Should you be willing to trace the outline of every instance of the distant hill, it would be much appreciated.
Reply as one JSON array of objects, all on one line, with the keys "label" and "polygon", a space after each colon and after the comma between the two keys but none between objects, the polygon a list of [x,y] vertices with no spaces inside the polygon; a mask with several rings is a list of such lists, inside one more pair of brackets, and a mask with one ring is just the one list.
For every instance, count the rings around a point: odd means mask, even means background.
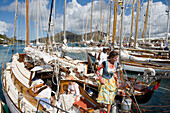
[{"label": "distant hill", "polygon": [[0,34],[0,44],[9,43],[11,42],[11,38],[10,40],[4,33],[4,35]]},{"label": "distant hill", "polygon": [[[68,43],[75,42],[80,42],[82,39],[82,35],[70,32],[71,31],[66,31],[66,38]],[[64,38],[63,33],[64,35],[63,31],[61,32],[60,32],[56,34],[55,35],[55,39],[54,37],[55,42],[62,42]],[[92,33],[93,39],[94,40],[98,39],[96,40],[99,41],[99,30],[98,32],[94,32]],[[45,43],[46,41],[46,37],[42,37],[44,38],[39,38],[39,42],[41,43]],[[90,40],[91,38],[91,33],[87,33],[87,40]],[[35,43],[37,41],[35,40],[31,41],[31,42]],[[103,35],[106,35],[106,33],[103,33]],[[83,34],[83,38],[85,35],[86,34]],[[52,41],[52,37],[50,37],[51,39]]]}]

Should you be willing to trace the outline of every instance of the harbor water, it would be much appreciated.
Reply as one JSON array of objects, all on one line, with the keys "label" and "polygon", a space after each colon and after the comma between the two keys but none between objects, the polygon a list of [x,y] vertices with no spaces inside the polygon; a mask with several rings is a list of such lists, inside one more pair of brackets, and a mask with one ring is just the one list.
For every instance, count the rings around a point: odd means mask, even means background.
[{"label": "harbor water", "polygon": [[[144,104],[140,104],[140,106],[139,104],[140,110],[146,113],[158,113],[167,112],[165,113],[169,112],[170,113],[170,79],[162,79],[159,89],[155,90],[155,91],[151,99],[148,103]],[[6,63],[11,61],[12,53],[12,46],[2,47],[4,46],[0,45],[0,69],[1,69],[3,65],[3,60],[5,64],[6,64]],[[13,53],[13,54],[17,52],[22,53],[24,53],[23,50],[25,46],[26,45],[16,45],[14,46],[15,50]],[[0,96],[1,100],[5,102],[5,101],[2,90],[0,90]],[[132,104],[133,113],[136,113],[141,111],[139,111],[137,111],[135,106],[133,105]],[[136,77],[138,73],[128,72],[128,75],[132,75],[135,76],[136,74]],[[0,82],[0,89],[2,89],[1,80]],[[83,55],[81,54],[82,56],[80,57],[83,57]],[[74,56],[74,55],[75,54],[71,55]],[[80,56],[79,54],[78,56]]]}]

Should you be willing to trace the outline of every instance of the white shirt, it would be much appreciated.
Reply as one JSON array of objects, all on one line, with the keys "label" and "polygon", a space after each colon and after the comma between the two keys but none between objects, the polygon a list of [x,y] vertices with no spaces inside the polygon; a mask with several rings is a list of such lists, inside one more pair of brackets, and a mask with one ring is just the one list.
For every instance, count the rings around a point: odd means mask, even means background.
[{"label": "white shirt", "polygon": [[71,94],[80,95],[79,87],[77,83],[73,84],[68,86],[68,90]]},{"label": "white shirt", "polygon": [[103,61],[106,61],[108,56],[107,53],[102,52],[100,56],[100,57],[99,65],[101,65]]}]

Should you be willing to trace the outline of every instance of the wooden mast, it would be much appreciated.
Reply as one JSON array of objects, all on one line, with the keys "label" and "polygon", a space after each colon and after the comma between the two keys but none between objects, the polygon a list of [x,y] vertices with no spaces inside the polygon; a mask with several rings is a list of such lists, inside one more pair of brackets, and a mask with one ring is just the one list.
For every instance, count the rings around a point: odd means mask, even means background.
[{"label": "wooden mast", "polygon": [[[102,29],[102,36],[105,36],[103,35],[104,25],[104,16],[103,14],[103,18]],[[107,39],[106,38],[106,40],[107,40]]]},{"label": "wooden mast", "polygon": [[134,48],[136,48],[137,37],[138,27],[139,15],[140,4],[140,0],[138,0],[137,9],[137,14],[136,27],[135,37]]},{"label": "wooden mast", "polygon": [[92,21],[93,9],[93,0],[92,0],[92,4],[91,11],[91,40],[92,38]]},{"label": "wooden mast", "polygon": [[29,0],[26,0],[26,48],[29,44]]},{"label": "wooden mast", "polygon": [[147,8],[146,12],[144,25],[142,38],[144,38],[145,34],[145,32],[146,30],[144,29],[148,29],[146,27],[148,16],[149,3],[150,0],[148,0]]},{"label": "wooden mast", "polygon": [[107,39],[109,36],[108,32],[109,33],[108,29],[109,21],[109,11],[107,14]]},{"label": "wooden mast", "polygon": [[131,29],[130,42],[130,46],[132,42],[131,43],[131,38],[133,35],[133,22],[134,16],[134,12],[135,6],[134,8],[135,0],[133,0],[133,4],[132,15],[131,25]]},{"label": "wooden mast", "polygon": [[39,0],[37,0],[37,38],[36,45],[40,44],[39,43],[38,37],[39,33],[38,35],[39,22],[38,19],[39,21]]},{"label": "wooden mast", "polygon": [[101,26],[102,18],[102,0],[101,1],[101,6],[100,19],[100,30],[99,37],[99,41],[101,39],[102,41],[101,36],[101,28],[102,24]]},{"label": "wooden mast", "polygon": [[116,28],[117,20],[117,16],[118,4],[117,6],[118,1],[116,0],[115,0],[114,7],[114,15],[113,28],[113,38],[112,43],[113,41],[113,48],[114,46],[115,39],[116,33]]},{"label": "wooden mast", "polygon": [[15,37],[16,25],[17,16],[18,6],[18,0],[16,0],[16,4],[15,17],[14,28],[13,39],[13,43],[12,52],[14,52],[14,41]]},{"label": "wooden mast", "polygon": [[86,17],[86,21],[85,30],[85,42],[86,44],[87,36],[87,32],[86,34],[87,28],[87,19]]}]

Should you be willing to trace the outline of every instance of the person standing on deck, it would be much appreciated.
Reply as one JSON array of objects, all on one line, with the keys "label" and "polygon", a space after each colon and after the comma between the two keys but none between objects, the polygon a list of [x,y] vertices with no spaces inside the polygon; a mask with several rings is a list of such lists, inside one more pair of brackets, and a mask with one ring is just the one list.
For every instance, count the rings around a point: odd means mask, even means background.
[{"label": "person standing on deck", "polygon": [[107,56],[108,58],[107,53],[107,49],[105,48],[103,48],[103,52],[99,52],[98,61],[99,59],[99,64],[100,66],[102,62],[107,60]]},{"label": "person standing on deck", "polygon": [[[107,113],[110,113],[111,105],[113,104],[115,96],[116,96],[117,88],[119,87],[119,83],[117,77],[117,72],[116,74],[117,67],[118,53],[114,51],[111,51],[108,58],[109,58],[109,59],[103,62],[97,69],[97,74],[99,75],[98,79],[99,87],[99,92],[98,96],[97,101],[98,102],[102,104],[106,104],[107,106]],[[100,75],[99,70],[102,69],[103,69],[103,73],[102,76]]]}]

